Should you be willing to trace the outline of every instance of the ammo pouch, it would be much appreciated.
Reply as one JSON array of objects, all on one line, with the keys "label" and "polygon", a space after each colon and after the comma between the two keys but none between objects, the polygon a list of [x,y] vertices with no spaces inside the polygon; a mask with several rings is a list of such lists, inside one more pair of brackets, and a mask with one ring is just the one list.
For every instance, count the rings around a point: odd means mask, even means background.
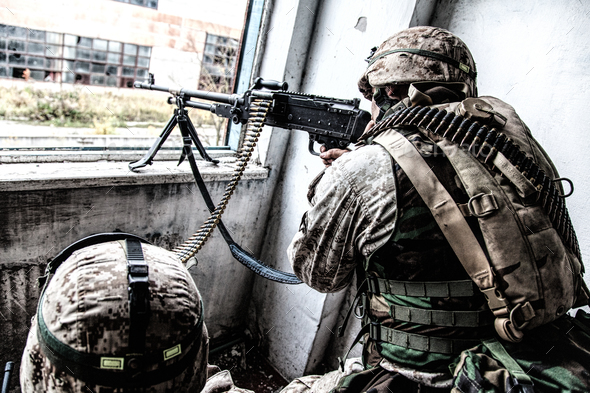
[{"label": "ammo pouch", "polygon": [[545,392],[588,391],[590,387],[590,379],[586,372],[590,357],[590,315],[579,309],[575,318],[566,316],[543,326],[528,334],[520,344],[502,343],[494,339],[484,341],[479,345],[462,353],[458,363],[454,365],[452,393],[467,392],[526,392],[541,391]]},{"label": "ammo pouch", "polygon": [[[463,103],[453,103],[442,112],[455,119],[441,131],[442,122],[435,132],[427,127],[417,127],[421,133],[438,145],[452,165],[470,198],[468,206],[459,206],[436,177],[412,143],[391,127],[412,126],[426,124],[424,116],[420,119],[417,113],[397,115],[397,120],[385,119],[383,129],[372,141],[384,147],[404,171],[426,204],[453,250],[469,275],[486,297],[490,308],[496,317],[495,328],[502,339],[513,342],[521,341],[524,331],[548,323],[564,315],[568,310],[588,303],[587,291],[582,277],[583,269],[574,233],[562,200],[550,204],[564,208],[556,214],[557,207],[550,207],[560,224],[556,225],[541,202],[541,187],[537,186],[499,151],[494,151],[494,159],[488,162],[481,149],[473,147],[478,138],[485,139],[481,130],[468,149],[447,137],[449,133],[456,136],[458,124],[466,118],[453,115],[454,110],[473,106]],[[479,106],[502,111],[503,126],[497,125],[499,132],[536,159],[526,158],[530,168],[536,160],[537,177],[542,175],[545,182],[550,182],[558,177],[550,161],[510,106],[495,98],[476,99]],[[476,216],[486,245],[481,246],[465,220],[465,216]],[[465,116],[480,121],[477,115],[460,113]],[[421,108],[424,115],[430,108]]]}]

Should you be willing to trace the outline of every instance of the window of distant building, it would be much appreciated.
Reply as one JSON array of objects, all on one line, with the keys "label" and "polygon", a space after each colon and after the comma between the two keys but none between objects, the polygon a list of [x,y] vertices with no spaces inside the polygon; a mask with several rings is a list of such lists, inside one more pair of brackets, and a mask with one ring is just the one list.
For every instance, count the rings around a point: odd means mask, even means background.
[{"label": "window of distant building", "polygon": [[214,90],[222,92],[231,92],[235,70],[236,58],[239,44],[238,40],[232,38],[207,34],[203,56],[199,85],[199,89]]},{"label": "window of distant building", "polygon": [[0,24],[0,77],[10,78],[31,79],[50,82],[75,83],[113,87],[132,87],[134,79],[147,79],[151,53],[150,47],[114,41],[37,30]]},{"label": "window of distant building", "polygon": [[158,0],[114,0],[116,1],[142,6],[154,9],[157,9],[158,4]]}]

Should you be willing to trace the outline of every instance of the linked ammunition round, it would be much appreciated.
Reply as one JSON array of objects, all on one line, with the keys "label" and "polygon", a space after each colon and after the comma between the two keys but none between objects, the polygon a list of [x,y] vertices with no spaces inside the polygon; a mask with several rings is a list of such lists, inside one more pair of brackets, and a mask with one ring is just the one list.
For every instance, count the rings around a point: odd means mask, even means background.
[{"label": "linked ammunition round", "polygon": [[437,127],[443,119],[446,116],[447,112],[443,110],[440,110],[439,112],[435,114],[433,118],[425,128],[431,132],[434,132],[435,127]]},{"label": "linked ammunition round", "polygon": [[415,106],[417,107],[412,107],[408,113],[403,117],[400,116],[398,123],[403,124],[407,124],[408,120],[412,118],[419,112],[421,108],[420,106]]},{"label": "linked ammunition round", "polygon": [[429,110],[419,122],[416,127],[420,127],[424,126],[429,123],[432,119],[439,111],[438,109],[434,108]]},{"label": "linked ammunition round", "polygon": [[474,151],[473,149],[476,147],[484,136],[487,135],[488,130],[487,126],[483,125],[479,129],[475,135],[475,136],[469,147],[469,151]]},{"label": "linked ammunition round", "polygon": [[435,134],[442,135],[442,131],[444,131],[449,123],[453,119],[455,115],[454,114],[449,112],[444,117],[434,132]]},{"label": "linked ammunition round", "polygon": [[473,138],[477,130],[482,126],[476,121],[471,124],[471,125],[467,131],[460,144],[462,146],[468,143],[470,143],[472,136]]},{"label": "linked ammunition round", "polygon": [[431,109],[427,107],[423,107],[425,108],[420,109],[412,119],[407,122],[411,125],[417,125],[417,121],[418,122],[423,119],[423,118],[430,110]]},{"label": "linked ammunition round", "polygon": [[457,130],[451,139],[452,142],[458,142],[464,135],[472,123],[470,119],[464,119],[459,126]]},{"label": "linked ammunition round", "polygon": [[443,134],[443,138],[451,139],[450,138],[450,137],[457,128],[458,128],[461,123],[463,119],[460,117],[455,115],[455,116],[451,121],[448,127]]},{"label": "linked ammunition round", "polygon": [[388,119],[391,119],[391,121],[397,124],[398,122],[399,124],[398,119],[403,118],[405,118],[411,111],[413,109],[408,107],[398,112]]},{"label": "linked ammunition round", "polygon": [[497,138],[497,132],[495,128],[492,128],[487,134],[478,153],[477,152],[477,157],[483,157],[487,158],[487,157],[491,151],[492,146],[495,141]]},{"label": "linked ammunition round", "polygon": [[491,165],[491,170],[495,172],[495,166],[493,166],[492,163],[497,155],[498,151],[502,148],[506,140],[506,135],[500,132],[497,138],[492,147],[490,152],[487,156],[484,161],[485,164]]}]

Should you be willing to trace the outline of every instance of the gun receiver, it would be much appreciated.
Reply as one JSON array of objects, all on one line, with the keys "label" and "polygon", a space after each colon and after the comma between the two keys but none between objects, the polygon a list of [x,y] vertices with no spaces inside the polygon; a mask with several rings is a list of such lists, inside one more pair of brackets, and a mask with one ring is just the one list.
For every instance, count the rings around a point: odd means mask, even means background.
[{"label": "gun receiver", "polygon": [[[338,148],[345,148],[350,144],[358,141],[371,117],[368,112],[359,109],[360,99],[349,100],[287,92],[277,92],[272,94],[273,103],[267,116],[266,125],[287,129],[292,129],[306,131],[309,135],[309,152],[315,155],[319,155],[313,148],[314,142],[325,145],[327,149]],[[256,96],[264,92],[253,91],[251,95]]]},{"label": "gun receiver", "polygon": [[[228,94],[186,89],[174,89],[155,85],[152,80],[147,83],[135,82],[133,87],[166,92],[174,95],[167,100],[171,104],[177,104],[180,97],[184,106],[210,111],[218,116],[231,119],[235,124],[241,123],[245,124],[251,116],[250,110],[253,99],[260,98],[271,100],[271,107],[265,120],[265,125],[292,130],[292,129],[306,131],[309,135],[309,152],[315,155],[320,155],[313,148],[315,142],[325,145],[327,149],[336,148],[344,148],[350,144],[358,141],[371,117],[369,112],[359,109],[360,100],[357,98],[350,100],[285,91],[288,86],[286,82],[266,81],[258,77],[251,88],[243,94]],[[192,98],[214,102],[210,103],[189,100]]]}]

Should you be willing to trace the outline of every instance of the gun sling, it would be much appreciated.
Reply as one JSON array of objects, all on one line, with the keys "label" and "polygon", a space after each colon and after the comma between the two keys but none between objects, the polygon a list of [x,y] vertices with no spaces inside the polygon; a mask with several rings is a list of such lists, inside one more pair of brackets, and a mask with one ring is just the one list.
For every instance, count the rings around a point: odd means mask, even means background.
[{"label": "gun sling", "polygon": [[[228,245],[233,256],[241,263],[256,273],[268,279],[279,282],[289,284],[298,284],[302,282],[293,274],[281,271],[265,265],[254,257],[242,249],[232,238],[222,221],[220,219],[217,225],[222,236]],[[209,210],[213,212],[216,208],[200,173],[195,159],[193,153],[191,145],[191,138],[181,129],[183,134],[184,146],[184,155],[188,158],[195,181]]]}]

